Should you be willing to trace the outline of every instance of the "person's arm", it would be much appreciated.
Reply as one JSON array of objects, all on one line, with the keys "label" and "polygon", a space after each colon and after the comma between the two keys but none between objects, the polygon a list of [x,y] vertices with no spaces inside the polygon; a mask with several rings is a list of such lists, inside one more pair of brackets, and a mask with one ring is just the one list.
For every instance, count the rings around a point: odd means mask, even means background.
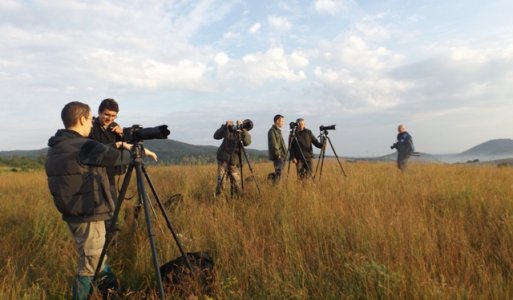
[{"label": "person's arm", "polygon": [[79,159],[81,163],[87,165],[108,167],[111,166],[120,166],[129,164],[132,159],[131,152],[127,149],[117,149],[111,146],[103,144],[94,140],[90,140],[84,144],[80,150]]},{"label": "person's arm", "polygon": [[242,130],[241,134],[242,138],[242,142],[244,146],[247,146],[251,144],[251,135],[246,130]]},{"label": "person's arm", "polygon": [[310,130],[311,139],[313,144],[318,148],[322,148],[323,144],[315,137],[311,131]]},{"label": "person's arm", "polygon": [[279,146],[277,142],[276,135],[273,129],[270,129],[268,133],[268,138],[269,152],[273,153],[275,158],[276,156],[278,159],[280,155],[278,147]]},{"label": "person's arm", "polygon": [[214,139],[218,140],[223,139],[226,133],[227,127],[226,123],[225,125],[224,123],[220,128],[215,131],[214,136],[213,134]]}]

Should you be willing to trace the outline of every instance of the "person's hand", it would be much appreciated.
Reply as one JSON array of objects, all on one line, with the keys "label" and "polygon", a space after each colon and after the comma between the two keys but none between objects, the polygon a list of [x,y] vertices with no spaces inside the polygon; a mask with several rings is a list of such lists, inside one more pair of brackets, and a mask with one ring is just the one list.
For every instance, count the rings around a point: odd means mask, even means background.
[{"label": "person's hand", "polygon": [[145,155],[150,157],[155,161],[159,160],[158,159],[157,154],[152,151],[146,148],[144,149]]},{"label": "person's hand", "polygon": [[299,163],[298,162],[296,158],[293,158],[292,162],[295,164]]},{"label": "person's hand", "polygon": [[115,147],[118,149],[121,149],[122,148],[130,151],[132,149],[133,145],[131,144],[126,143],[121,141],[119,141],[115,143]]},{"label": "person's hand", "polygon": [[118,125],[116,125],[112,127],[111,126],[110,130],[115,133],[121,136],[123,135],[123,129]]}]

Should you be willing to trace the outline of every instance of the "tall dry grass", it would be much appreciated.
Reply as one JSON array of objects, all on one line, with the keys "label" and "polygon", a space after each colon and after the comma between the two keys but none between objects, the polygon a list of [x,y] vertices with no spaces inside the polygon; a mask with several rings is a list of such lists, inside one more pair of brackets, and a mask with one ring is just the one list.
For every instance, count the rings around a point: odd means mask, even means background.
[{"label": "tall dry grass", "polygon": [[[296,181],[294,172],[277,187],[267,183],[265,178],[272,168],[270,164],[258,164],[254,167],[261,190],[261,197],[256,194],[254,182],[246,181],[246,196],[240,199],[213,198],[216,166],[187,166],[149,167],[148,172],[163,202],[174,194],[181,193],[185,199],[170,211],[171,220],[179,232],[187,251],[209,250],[215,260],[217,273],[217,298],[230,299],[511,299],[513,295],[513,169],[488,166],[473,166],[412,164],[408,174],[401,175],[391,163],[364,163],[344,164],[349,177],[343,178],[337,165],[330,162],[325,168],[322,179],[318,183]],[[44,172],[0,173],[0,299],[57,299],[69,297],[76,258],[73,242],[48,193]],[[156,297],[151,258],[143,215],[135,223],[131,213],[137,199],[125,200],[121,221],[121,234],[109,252],[111,265],[121,279],[125,297],[134,299]],[[153,220],[156,230],[160,261],[167,261],[180,255],[161,217]],[[132,183],[128,194],[136,193]]]}]

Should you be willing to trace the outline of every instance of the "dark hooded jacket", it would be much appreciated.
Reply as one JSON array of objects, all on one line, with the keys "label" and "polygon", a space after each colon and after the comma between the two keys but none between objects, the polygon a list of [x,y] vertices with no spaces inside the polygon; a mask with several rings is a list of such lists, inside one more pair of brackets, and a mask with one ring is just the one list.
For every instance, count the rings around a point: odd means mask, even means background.
[{"label": "dark hooded jacket", "polygon": [[[238,147],[238,139],[239,139],[237,131],[229,130],[224,123],[214,134],[214,139],[218,140],[223,139],[222,143],[218,149],[217,154],[217,161],[226,161],[234,165],[240,165],[239,155],[240,153],[240,147]],[[247,146],[251,144],[251,136],[246,130],[242,130],[242,132],[240,132],[240,136],[243,146]]]},{"label": "dark hooded jacket", "polygon": [[114,209],[114,205],[105,166],[127,165],[131,160],[130,152],[126,150],[118,150],[93,140],[85,138],[75,131],[62,129],[49,139],[48,144],[49,148],[45,165],[49,188],[55,204],[66,222],[76,223],[106,220],[110,218]]},{"label": "dark hooded jacket", "polygon": [[[290,148],[291,158],[294,158],[298,160],[302,160],[301,150],[306,160],[313,159],[313,151],[312,144],[318,148],[322,148],[322,143],[314,136],[311,130],[305,128],[301,131],[296,131],[295,136],[296,134],[297,142],[294,140],[290,141]],[[298,146],[299,143],[299,148]]]},{"label": "dark hooded jacket", "polygon": [[411,136],[408,132],[404,131],[404,132],[398,134],[397,137],[397,142],[391,147],[397,149],[398,157],[398,161],[401,161],[408,158],[414,151],[413,141]]},{"label": "dark hooded jacket", "polygon": [[[94,118],[93,122],[93,126],[89,135],[89,138],[102,143],[110,146],[115,148],[115,143],[119,141],[123,141],[123,137],[112,131],[104,128],[101,124],[98,118]],[[125,167],[121,167],[107,167],[107,172],[109,179],[110,185],[115,185],[115,176],[120,175],[125,173],[126,169]],[[113,127],[119,125],[114,122],[109,126]]]}]

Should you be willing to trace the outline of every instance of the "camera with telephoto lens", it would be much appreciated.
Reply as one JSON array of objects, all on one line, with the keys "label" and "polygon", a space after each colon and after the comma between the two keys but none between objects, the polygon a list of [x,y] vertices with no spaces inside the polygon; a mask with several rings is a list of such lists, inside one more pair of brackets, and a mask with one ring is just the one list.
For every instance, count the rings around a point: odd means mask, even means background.
[{"label": "camera with telephoto lens", "polygon": [[336,129],[335,127],[336,125],[335,124],[333,125],[325,126],[321,125],[320,127],[320,131],[334,130]]},{"label": "camera with telephoto lens", "polygon": [[243,131],[241,130],[250,131],[253,127],[253,122],[249,119],[245,119],[241,124],[237,124],[237,122],[235,122],[231,125],[227,128],[231,131]]},{"label": "camera with telephoto lens", "polygon": [[292,130],[296,128],[297,126],[298,128],[298,123],[296,122],[290,122],[289,125],[290,129]]},{"label": "camera with telephoto lens", "polygon": [[140,125],[132,125],[131,127],[123,128],[123,141],[132,144],[145,140],[160,139],[166,139],[170,133],[167,125],[162,125],[154,127],[148,128],[144,128]]}]

